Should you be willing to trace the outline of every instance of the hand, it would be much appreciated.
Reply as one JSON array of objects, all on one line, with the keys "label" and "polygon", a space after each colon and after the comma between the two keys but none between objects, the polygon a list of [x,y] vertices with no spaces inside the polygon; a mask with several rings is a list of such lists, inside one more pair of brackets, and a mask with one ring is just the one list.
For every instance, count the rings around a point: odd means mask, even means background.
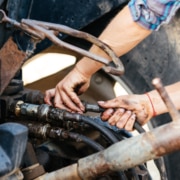
[{"label": "hand", "polygon": [[48,104],[63,109],[70,111],[82,113],[84,111],[84,107],[80,100],[78,96],[79,95],[86,91],[89,86],[90,82],[90,77],[87,77],[77,70],[76,66],[65,78],[58,83],[54,89],[47,90],[45,93],[44,101]]},{"label": "hand", "polygon": [[119,128],[124,128],[129,131],[133,130],[133,126],[136,119],[137,119],[140,124],[142,125],[144,124],[152,118],[152,111],[151,104],[149,104],[149,101],[146,95],[123,95],[125,96],[120,96],[113,99],[105,102],[99,101],[98,103],[99,105],[107,110],[102,113],[101,116],[102,120],[107,121],[112,125],[116,125]]}]

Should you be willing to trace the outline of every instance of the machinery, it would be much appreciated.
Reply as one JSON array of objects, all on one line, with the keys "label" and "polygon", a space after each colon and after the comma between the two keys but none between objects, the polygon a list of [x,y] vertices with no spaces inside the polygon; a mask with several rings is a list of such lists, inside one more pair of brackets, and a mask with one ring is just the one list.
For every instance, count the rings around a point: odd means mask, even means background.
[{"label": "machinery", "polygon": [[[67,1],[55,1],[49,0],[45,2],[31,0],[23,1],[6,0],[8,1],[0,1],[0,30],[3,35],[0,41],[1,84],[0,89],[0,158],[0,178],[5,179],[108,179],[153,179],[146,164],[148,160],[154,159],[160,174],[161,179],[179,179],[178,169],[180,168],[178,163],[180,143],[179,134],[179,112],[175,109],[162,84],[171,83],[179,79],[179,58],[180,48],[178,47],[179,25],[178,13],[174,19],[172,28],[168,26],[149,38],[131,52],[121,58],[117,57],[109,47],[96,38],[110,20],[128,1],[111,1],[105,0],[89,1],[85,0]],[[27,88],[23,84],[21,66],[32,57],[53,44],[57,46],[74,52],[82,56],[86,56],[105,64],[105,68],[96,74],[94,78],[101,88],[91,85],[89,98],[82,97],[85,105],[87,114],[79,114],[69,112],[49,106],[43,102],[43,90],[34,88],[33,84]],[[96,80],[98,76],[111,89],[114,83],[123,81],[134,93],[141,93],[156,88],[169,109],[169,114],[157,118],[151,121],[151,130],[147,133],[137,122],[134,127],[141,134],[133,138],[132,134],[122,129],[118,129],[102,122],[98,115],[104,110],[94,103],[99,99],[93,93],[101,94],[100,98],[109,99],[115,95],[108,89],[104,92],[103,88],[104,84]],[[114,61],[109,65],[107,60],[97,55],[88,52],[89,44],[95,44],[104,50]],[[148,44],[153,42],[156,49],[153,54],[145,49]],[[166,53],[158,53],[163,49]],[[141,61],[136,61],[132,59],[141,59]],[[136,80],[134,81],[134,74],[136,74]],[[73,8],[76,3],[77,9]],[[159,60],[163,58],[163,63]],[[93,115],[88,114],[93,111]],[[167,46],[163,46],[166,42]]]}]

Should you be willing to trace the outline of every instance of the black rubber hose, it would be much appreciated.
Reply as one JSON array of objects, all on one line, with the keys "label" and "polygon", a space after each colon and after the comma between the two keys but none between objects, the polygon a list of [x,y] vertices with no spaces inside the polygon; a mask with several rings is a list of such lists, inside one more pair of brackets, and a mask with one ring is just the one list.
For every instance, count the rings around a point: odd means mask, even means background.
[{"label": "black rubber hose", "polygon": [[140,125],[138,121],[137,120],[134,124],[134,128],[140,133],[144,133],[145,131],[141,125]]},{"label": "black rubber hose", "polygon": [[94,150],[99,151],[103,150],[104,148],[104,147],[95,141],[81,134],[76,133],[72,132],[69,132],[69,138],[73,139],[77,142],[83,142],[93,148]]},{"label": "black rubber hose", "polygon": [[94,127],[95,128],[108,138],[113,144],[120,141],[118,139],[115,135],[114,137],[114,135],[110,130],[105,127],[102,126],[93,121],[94,120],[86,116],[81,116],[81,120],[86,123]]},{"label": "black rubber hose", "polygon": [[64,121],[65,120],[70,120],[78,122],[83,122],[89,125],[90,125],[95,128],[99,131],[106,137],[114,144],[114,143],[119,142],[118,138],[114,136],[110,130],[105,127],[98,124],[94,121],[93,122],[93,118],[88,117],[90,116],[86,116],[76,113],[72,113],[65,111],[63,114]]}]

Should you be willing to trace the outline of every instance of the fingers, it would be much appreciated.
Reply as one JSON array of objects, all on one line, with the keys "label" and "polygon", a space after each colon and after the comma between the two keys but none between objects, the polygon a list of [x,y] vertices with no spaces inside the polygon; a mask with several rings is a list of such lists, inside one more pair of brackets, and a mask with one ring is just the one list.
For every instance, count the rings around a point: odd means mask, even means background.
[{"label": "fingers", "polygon": [[101,119],[105,121],[106,121],[113,115],[114,111],[111,107],[110,109],[108,109],[101,114]]},{"label": "fingers", "polygon": [[44,101],[46,104],[53,105],[52,101],[55,95],[55,89],[51,89],[49,90],[48,90],[45,92]]},{"label": "fingers", "polygon": [[[77,112],[83,112],[85,110],[84,106],[78,96],[75,92],[71,90],[71,91],[66,90],[65,94],[64,92],[61,93],[64,93],[62,97],[64,104],[65,102],[67,106],[71,109]],[[66,96],[67,94],[67,98]]]},{"label": "fingers", "polygon": [[98,103],[101,107],[106,108],[118,108],[131,109],[132,107],[132,102],[130,100],[130,96],[124,95],[122,96],[120,96],[115,98],[111,100],[105,101],[98,101]]},{"label": "fingers", "polygon": [[107,121],[108,121],[109,124],[114,126],[114,125],[121,129],[122,128],[126,129],[128,131],[132,131],[133,129],[134,124],[136,119],[136,116],[132,111],[126,110],[123,108],[119,108],[115,110],[110,108],[103,112],[101,116],[102,120]]},{"label": "fingers", "polygon": [[108,121],[111,125],[116,125],[119,121],[119,128],[123,128],[124,127],[124,123],[125,124],[129,117],[129,111],[125,111],[124,109],[120,108],[118,109],[117,109]]},{"label": "fingers", "polygon": [[81,102],[79,98],[77,97],[75,93],[71,92],[72,93],[65,93],[64,91],[60,91],[60,92],[56,94],[54,101],[54,106],[56,107],[65,109],[72,112],[77,112],[82,113],[84,111],[84,107]]},{"label": "fingers", "polygon": [[118,128],[123,128],[127,130],[128,131],[133,131],[134,127],[134,124],[136,119],[136,115],[135,114],[131,114],[133,115],[130,115],[124,126],[122,127],[122,125],[121,121],[118,121],[116,124],[116,125]]},{"label": "fingers", "polygon": [[53,88],[55,89],[50,89],[45,92],[44,101],[47,104],[58,108],[65,109],[65,110],[77,112],[82,113],[84,111],[84,107],[81,102],[79,98],[77,97],[75,93],[68,94],[63,91],[57,92],[59,90],[56,88],[57,89]]},{"label": "fingers", "polygon": [[[141,125],[145,124],[151,117],[149,111],[150,108],[149,107],[147,102],[147,98],[143,95],[139,95],[133,94],[131,95],[127,95],[119,96],[111,100],[103,102],[104,101],[99,101],[98,103],[102,108],[107,109],[101,116],[103,121],[108,121],[111,125],[115,125],[119,128],[124,128],[129,131],[132,130],[136,119],[138,119],[138,123],[139,121]],[[112,110],[107,110],[109,109],[114,109]]]},{"label": "fingers", "polygon": [[45,103],[58,108],[64,109],[69,111],[82,113],[84,111],[84,107],[82,103],[76,94],[77,93],[71,92],[73,91],[66,93],[66,92],[62,90],[58,91],[57,87],[56,89],[52,89],[48,90],[45,92],[44,101]]}]

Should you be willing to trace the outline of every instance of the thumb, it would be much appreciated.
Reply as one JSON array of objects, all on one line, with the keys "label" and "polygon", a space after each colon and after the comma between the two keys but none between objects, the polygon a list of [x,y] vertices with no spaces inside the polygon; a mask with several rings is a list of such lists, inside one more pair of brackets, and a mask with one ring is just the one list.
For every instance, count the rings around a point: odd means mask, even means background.
[{"label": "thumb", "polygon": [[121,96],[117,97],[111,100],[105,101],[98,101],[98,103],[101,107],[106,108],[130,108],[130,104],[127,97],[119,97]]},{"label": "thumb", "polygon": [[99,106],[103,107],[104,108],[114,108],[118,107],[117,104],[118,103],[116,103],[112,100],[108,100],[110,101],[99,101],[97,102]]}]

